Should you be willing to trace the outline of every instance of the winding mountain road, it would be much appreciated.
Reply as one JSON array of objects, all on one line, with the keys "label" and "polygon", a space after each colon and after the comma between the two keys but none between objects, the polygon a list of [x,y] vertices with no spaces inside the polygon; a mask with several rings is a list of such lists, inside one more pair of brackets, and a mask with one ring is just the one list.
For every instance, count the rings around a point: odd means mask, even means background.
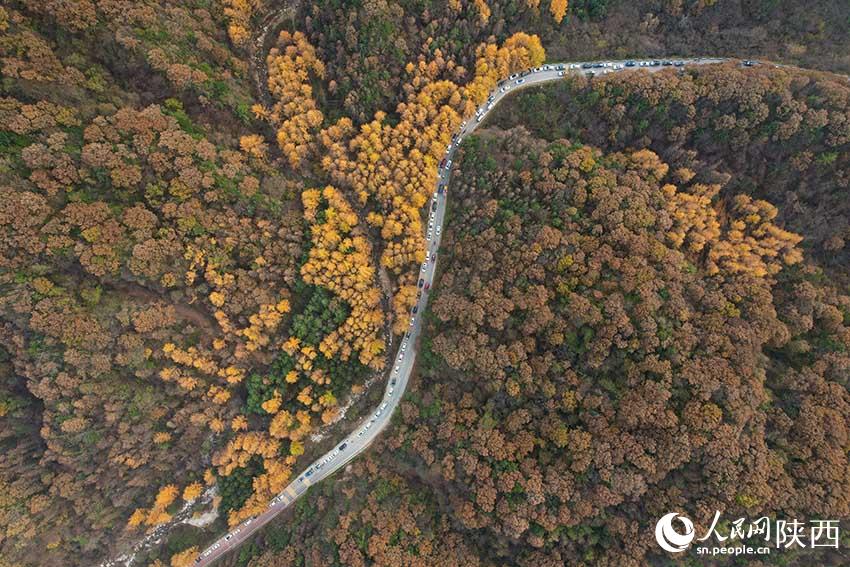
[{"label": "winding mountain road", "polygon": [[[416,305],[417,315],[412,315],[408,330],[393,360],[382,401],[354,430],[300,474],[271,502],[263,513],[234,527],[200,554],[194,564],[198,566],[209,566],[237,547],[305,493],[310,486],[326,479],[353,459],[370,445],[389,423],[392,415],[402,398],[414,366],[417,339],[422,331],[421,315],[427,304],[429,293],[424,287],[432,282],[436,271],[436,255],[441,239],[441,229],[446,209],[447,189],[451,171],[451,161],[460,142],[483,122],[492,108],[513,91],[542,83],[559,80],[571,75],[595,75],[634,70],[655,72],[670,68],[721,63],[727,59],[715,58],[697,58],[661,61],[648,60],[564,63],[547,64],[539,68],[514,75],[500,82],[476,116],[464,122],[446,155],[447,166],[440,168],[433,199],[428,203],[426,227],[431,223],[427,239],[428,258],[420,270],[421,294]],[[446,189],[438,193],[441,186]]]}]

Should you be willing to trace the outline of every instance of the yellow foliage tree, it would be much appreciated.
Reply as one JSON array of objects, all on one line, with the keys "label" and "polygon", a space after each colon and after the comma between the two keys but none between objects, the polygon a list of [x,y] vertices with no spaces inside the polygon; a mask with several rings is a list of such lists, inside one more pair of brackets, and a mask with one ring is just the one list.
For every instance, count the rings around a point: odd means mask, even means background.
[{"label": "yellow foliage tree", "polygon": [[182,496],[183,500],[189,502],[194,500],[200,496],[202,492],[203,487],[199,482],[195,482],[190,484],[185,487]]},{"label": "yellow foliage tree", "polygon": [[199,554],[199,550],[197,546],[194,546],[172,556],[170,562],[171,567],[189,567],[193,565],[195,560]]},{"label": "yellow foliage tree", "polygon": [[550,11],[556,23],[560,24],[564,17],[567,11],[568,7],[568,0],[552,0],[550,6]]}]

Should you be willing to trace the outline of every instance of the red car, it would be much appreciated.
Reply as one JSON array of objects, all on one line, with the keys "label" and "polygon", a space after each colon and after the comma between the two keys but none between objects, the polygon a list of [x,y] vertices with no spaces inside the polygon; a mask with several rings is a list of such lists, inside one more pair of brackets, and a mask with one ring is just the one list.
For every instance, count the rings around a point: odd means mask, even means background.
[{"label": "red car", "polygon": [[430,283],[426,283],[424,287],[424,290],[428,291],[430,287]]},{"label": "red car", "polygon": [[439,168],[442,169],[445,167],[446,163],[446,158],[443,158],[439,164]]}]

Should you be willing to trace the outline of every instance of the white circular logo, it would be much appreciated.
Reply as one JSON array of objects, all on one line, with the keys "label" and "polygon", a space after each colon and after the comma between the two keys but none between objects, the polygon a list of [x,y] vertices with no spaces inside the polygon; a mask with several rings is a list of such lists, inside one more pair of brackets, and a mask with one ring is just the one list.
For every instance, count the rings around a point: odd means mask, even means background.
[{"label": "white circular logo", "polygon": [[[662,549],[672,553],[678,553],[685,550],[695,537],[694,525],[687,517],[681,516],[677,513],[673,512],[665,515],[657,522],[655,530],[655,535],[657,542]],[[673,520],[677,518],[685,528],[685,534],[678,533],[673,527]]]}]

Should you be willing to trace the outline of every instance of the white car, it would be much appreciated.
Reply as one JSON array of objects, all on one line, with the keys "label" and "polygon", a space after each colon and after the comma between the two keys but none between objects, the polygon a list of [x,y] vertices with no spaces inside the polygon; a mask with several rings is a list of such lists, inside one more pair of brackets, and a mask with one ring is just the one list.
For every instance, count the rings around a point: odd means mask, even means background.
[{"label": "white car", "polygon": [[441,225],[438,225],[436,228],[436,236],[439,237],[441,233]]},{"label": "white car", "polygon": [[563,76],[565,75],[565,71],[560,71],[558,72],[558,76],[564,77]]},{"label": "white car", "polygon": [[413,326],[415,322],[415,317],[411,317],[410,324],[410,326]]},{"label": "white car", "polygon": [[388,391],[388,394],[391,395],[392,395],[393,391],[393,389],[391,386]]},{"label": "white car", "polygon": [[244,522],[245,527],[246,526],[250,525],[253,521],[253,518],[250,518]]},{"label": "white car", "polygon": [[579,65],[577,64],[570,64],[569,67],[569,69],[575,69],[579,68]]},{"label": "white car", "polygon": [[446,165],[446,169],[449,170],[451,169],[452,165],[452,160],[448,160]]},{"label": "white car", "polygon": [[517,73],[513,73],[515,74],[510,75],[509,79],[512,80],[516,79],[519,75]]},{"label": "white car", "polygon": [[401,367],[397,365],[395,368],[395,371],[396,373],[399,372],[400,368]]},{"label": "white car", "polygon": [[380,407],[380,411],[382,411],[386,408],[387,404],[385,401]]}]

